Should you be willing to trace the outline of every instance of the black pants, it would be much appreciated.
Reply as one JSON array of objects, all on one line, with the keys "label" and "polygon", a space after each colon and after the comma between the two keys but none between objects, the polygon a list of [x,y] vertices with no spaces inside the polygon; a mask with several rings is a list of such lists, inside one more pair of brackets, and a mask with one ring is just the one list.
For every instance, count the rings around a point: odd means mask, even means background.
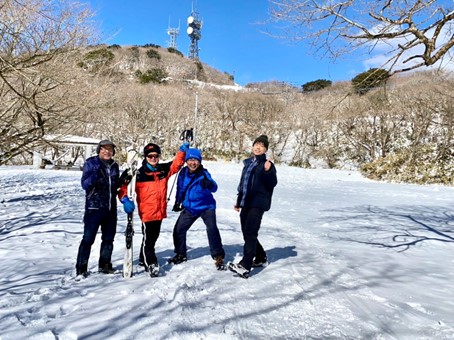
[{"label": "black pants", "polygon": [[111,254],[112,256],[114,238],[116,233],[117,219],[117,214],[116,209],[111,210],[99,209],[95,209],[91,210],[86,210],[84,217],[84,233],[78,251],[76,267],[78,271],[83,272],[87,271],[88,261],[90,256],[91,248],[95,240],[99,227],[101,227],[101,237],[102,241],[100,249],[99,265],[103,266],[111,263]]},{"label": "black pants", "polygon": [[142,223],[142,229],[143,237],[139,257],[141,262],[143,262],[147,267],[152,264],[159,264],[155,252],[155,245],[159,237],[161,228],[162,220],[157,220],[155,221],[151,221]]},{"label": "black pants", "polygon": [[240,263],[243,267],[250,271],[254,258],[262,259],[266,257],[266,254],[263,248],[258,239],[258,232],[260,228],[264,210],[257,208],[241,208],[240,219],[241,226],[244,242],[243,257]]}]

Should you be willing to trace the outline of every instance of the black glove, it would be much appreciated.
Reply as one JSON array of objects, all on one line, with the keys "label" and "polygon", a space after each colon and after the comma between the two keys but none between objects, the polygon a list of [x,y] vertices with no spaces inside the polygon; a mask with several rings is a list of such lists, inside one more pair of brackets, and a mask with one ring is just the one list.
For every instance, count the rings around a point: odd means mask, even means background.
[{"label": "black glove", "polygon": [[174,207],[173,205],[172,211],[177,212],[182,211],[183,209],[181,205],[181,203],[175,202]]},{"label": "black glove", "polygon": [[201,181],[200,184],[202,188],[203,189],[207,189],[209,190],[213,188],[213,182],[208,179],[204,177]]},{"label": "black glove", "polygon": [[124,170],[119,179],[119,186],[121,186],[125,184],[129,184],[132,179],[132,177],[130,169],[125,169],[127,170]]}]

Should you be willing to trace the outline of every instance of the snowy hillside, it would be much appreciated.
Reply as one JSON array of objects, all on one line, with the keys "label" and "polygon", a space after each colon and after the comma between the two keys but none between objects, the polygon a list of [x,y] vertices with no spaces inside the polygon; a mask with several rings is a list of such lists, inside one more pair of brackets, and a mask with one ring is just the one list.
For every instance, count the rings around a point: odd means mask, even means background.
[{"label": "snowy hillside", "polygon": [[[353,172],[330,170],[311,170],[278,166],[278,181],[271,210],[264,215],[259,238],[267,251],[270,265],[254,271],[249,279],[237,278],[229,271],[217,272],[210,257],[204,226],[199,220],[188,233],[189,261],[172,267],[164,263],[173,254],[172,229],[178,215],[170,211],[174,198],[169,203],[169,218],[164,221],[156,249],[162,268],[162,277],[150,278],[138,264],[138,245],[142,237],[136,216],[134,276],[126,281],[120,274],[104,275],[96,273],[100,241],[100,234],[92,250],[89,267],[93,274],[81,282],[74,282],[74,267],[78,246],[82,236],[84,193],[80,186],[81,171],[35,170],[24,167],[0,167],[0,272],[0,339],[345,339],[454,339],[454,188],[438,186],[421,186],[372,182]],[[217,217],[228,261],[238,260],[243,252],[238,213],[232,209],[241,170],[241,164],[203,162],[220,186],[215,196],[218,204]],[[113,257],[114,266],[121,272],[126,215],[119,209],[119,222]]]}]

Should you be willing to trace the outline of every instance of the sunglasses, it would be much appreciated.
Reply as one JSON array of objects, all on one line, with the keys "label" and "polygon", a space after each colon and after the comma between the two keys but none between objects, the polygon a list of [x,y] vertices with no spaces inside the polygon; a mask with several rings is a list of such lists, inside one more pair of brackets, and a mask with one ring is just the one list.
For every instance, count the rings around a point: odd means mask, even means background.
[{"label": "sunglasses", "polygon": [[158,154],[150,154],[146,156],[147,158],[152,159],[159,159],[160,157],[160,155]]}]

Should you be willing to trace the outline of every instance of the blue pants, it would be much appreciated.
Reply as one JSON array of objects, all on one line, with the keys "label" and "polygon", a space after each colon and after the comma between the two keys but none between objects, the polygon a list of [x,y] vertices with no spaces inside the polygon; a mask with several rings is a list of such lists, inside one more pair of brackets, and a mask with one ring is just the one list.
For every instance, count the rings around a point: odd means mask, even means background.
[{"label": "blue pants", "polygon": [[225,257],[225,253],[223,247],[221,237],[216,222],[216,217],[215,210],[211,209],[203,211],[200,216],[195,216],[185,209],[181,212],[173,230],[173,236],[175,251],[175,253],[185,255],[187,251],[186,238],[187,232],[196,220],[201,216],[206,226],[206,230],[208,239],[211,257],[214,258],[218,256]]},{"label": "blue pants", "polygon": [[102,241],[100,249],[99,265],[102,266],[111,263],[111,254],[112,256],[114,238],[116,233],[117,219],[117,214],[116,210],[96,209],[86,210],[84,217],[84,232],[82,240],[80,244],[78,253],[76,267],[78,270],[83,272],[87,271],[89,257],[90,257],[91,248],[95,240],[99,227],[101,227],[101,237]]},{"label": "blue pants", "polygon": [[240,262],[241,265],[248,270],[251,270],[252,265],[254,257],[259,259],[263,259],[267,256],[263,248],[258,239],[258,233],[261,225],[261,221],[265,210],[258,208],[242,208],[240,214],[240,220],[242,232],[244,240],[243,258]]}]

